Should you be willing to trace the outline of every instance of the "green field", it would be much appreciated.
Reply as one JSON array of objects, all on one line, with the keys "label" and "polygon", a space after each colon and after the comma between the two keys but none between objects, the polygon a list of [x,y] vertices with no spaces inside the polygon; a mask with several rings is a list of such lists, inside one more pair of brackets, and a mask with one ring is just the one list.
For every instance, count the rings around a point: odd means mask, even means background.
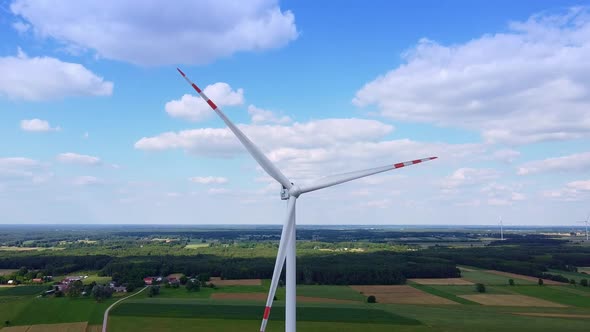
[{"label": "green field", "polygon": [[297,295],[299,296],[318,297],[332,299],[344,300],[361,301],[365,301],[366,297],[351,288],[347,286],[332,286],[324,285],[320,286],[314,285],[302,285],[297,287]]},{"label": "green field", "polygon": [[559,270],[550,269],[548,273],[554,274],[558,274],[563,276],[569,279],[573,279],[576,280],[576,283],[579,284],[581,279],[586,279],[590,282],[590,275],[582,273],[571,272]]},{"label": "green field", "polygon": [[[216,304],[210,301],[205,301],[200,303],[189,303],[183,302],[167,303],[126,302],[117,306],[112,312],[112,316],[137,316],[160,317],[199,318],[237,320],[259,320],[263,307],[254,305],[224,304]],[[328,321],[337,322],[366,323],[417,325],[419,321],[403,317],[383,310],[375,309],[369,306],[348,307],[318,306],[299,306],[297,314],[298,320],[303,321],[324,322]],[[271,320],[284,320],[284,307],[279,306],[275,307],[271,314]]]},{"label": "green field", "polygon": [[36,285],[38,286],[27,286],[5,287],[0,287],[0,296],[15,296],[34,295],[38,295],[49,288],[47,286]]},{"label": "green field", "polygon": [[101,324],[104,312],[109,305],[115,301],[115,299],[110,299],[101,303],[97,303],[94,299],[84,298],[73,299],[72,298],[37,298],[30,301],[11,319],[12,325],[24,325],[48,323],[58,323],[87,321],[91,324]]},{"label": "green field", "polygon": [[578,294],[568,291],[568,286],[517,286],[515,287],[510,287],[510,291],[520,294],[535,297],[546,300],[570,306],[590,308],[590,296]]},{"label": "green field", "polygon": [[[260,322],[255,320],[236,320],[214,319],[174,318],[161,318],[114,316],[110,319],[109,332],[116,332],[139,331],[145,332],[178,331],[196,331],[203,332],[208,331],[215,332],[219,331],[228,332],[233,332],[256,331],[260,328]],[[393,330],[397,331],[414,332],[433,331],[430,328],[419,325],[399,325],[364,323],[350,323],[316,322],[298,321],[297,326],[298,330],[308,332],[324,332],[328,331],[341,332],[356,332],[360,331],[375,332],[389,332]],[[268,324],[267,329],[268,332],[275,332],[284,331],[284,322],[271,320]]]}]

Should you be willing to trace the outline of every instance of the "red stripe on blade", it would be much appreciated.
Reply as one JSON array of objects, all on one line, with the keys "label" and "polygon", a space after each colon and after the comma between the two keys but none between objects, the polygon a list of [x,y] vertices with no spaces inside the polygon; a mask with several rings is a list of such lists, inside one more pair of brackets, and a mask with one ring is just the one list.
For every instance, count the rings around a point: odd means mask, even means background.
[{"label": "red stripe on blade", "polygon": [[417,164],[422,162],[422,160],[416,160],[412,161],[412,164]]},{"label": "red stripe on blade", "polygon": [[214,109],[214,110],[217,109],[217,105],[210,100],[207,100],[207,102],[210,106],[210,107]]},{"label": "red stripe on blade", "polygon": [[404,167],[404,163],[398,163],[394,165],[395,168],[399,168]]},{"label": "red stripe on blade", "polygon": [[263,318],[264,320],[265,318],[265,320],[269,318],[269,314],[270,314],[271,307],[267,307],[269,306],[265,307]]},{"label": "red stripe on blade", "polygon": [[199,86],[197,86],[193,83],[191,84],[194,89],[199,93],[201,93],[201,90],[197,87]]}]

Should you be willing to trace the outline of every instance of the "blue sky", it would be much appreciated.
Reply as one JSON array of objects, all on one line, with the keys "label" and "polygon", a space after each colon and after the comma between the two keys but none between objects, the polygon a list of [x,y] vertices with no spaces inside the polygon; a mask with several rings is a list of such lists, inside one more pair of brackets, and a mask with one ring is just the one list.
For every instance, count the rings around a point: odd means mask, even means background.
[{"label": "blue sky", "polygon": [[0,132],[0,223],[279,224],[285,204],[278,199],[279,186],[260,170],[223,125],[174,70],[178,66],[209,95],[293,181],[306,182],[322,176],[435,155],[440,159],[303,196],[298,208],[299,224],[495,224],[501,215],[507,225],[563,225],[584,219],[590,209],[590,10],[586,1],[497,1],[492,3],[467,1],[375,1],[337,6],[328,2],[259,0],[233,5],[231,1],[178,1],[174,7],[164,7],[156,1],[128,1],[121,4],[86,1],[54,4],[49,1],[0,1]]}]

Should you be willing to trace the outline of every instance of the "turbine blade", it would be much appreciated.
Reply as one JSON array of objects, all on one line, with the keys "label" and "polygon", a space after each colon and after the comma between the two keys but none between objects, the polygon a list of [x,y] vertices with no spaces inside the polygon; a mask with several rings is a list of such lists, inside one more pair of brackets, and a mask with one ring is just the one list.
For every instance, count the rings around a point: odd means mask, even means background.
[{"label": "turbine blade", "polygon": [[295,225],[294,214],[296,203],[296,197],[290,195],[288,202],[286,218],[282,229],[278,252],[276,259],[270,287],[264,312],[260,330],[261,332],[265,331],[274,298],[280,277],[285,261],[287,248],[290,236],[294,229]]},{"label": "turbine blade", "polygon": [[301,193],[309,192],[329,187],[346,182],[361,178],[375,174],[416,164],[436,159],[438,157],[431,157],[420,159],[380,167],[340,174],[326,177],[320,179],[315,182],[308,185],[300,185]]},{"label": "turbine blade", "polygon": [[181,75],[206,102],[225,123],[234,134],[240,141],[250,154],[265,171],[285,188],[290,189],[292,186],[291,182],[281,172],[261,151],[243,132],[230,121],[222,111],[212,100],[207,97],[203,91],[186,76],[178,67],[177,70]]}]

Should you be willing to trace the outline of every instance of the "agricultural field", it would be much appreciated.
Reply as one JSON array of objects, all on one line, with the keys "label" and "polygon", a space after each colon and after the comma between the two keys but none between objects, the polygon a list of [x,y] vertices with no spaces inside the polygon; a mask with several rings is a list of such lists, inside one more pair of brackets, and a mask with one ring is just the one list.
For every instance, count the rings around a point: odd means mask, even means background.
[{"label": "agricultural field", "polygon": [[7,275],[11,274],[18,271],[17,269],[0,269],[0,276]]},{"label": "agricultural field", "polygon": [[488,285],[508,285],[509,279],[513,279],[516,284],[529,285],[537,284],[536,279],[534,282],[530,280],[523,279],[517,278],[513,276],[508,276],[495,273],[488,271],[476,269],[471,269],[467,270],[463,269],[462,268],[461,273],[463,279],[476,283],[482,283]]},{"label": "agricultural field", "polygon": [[571,279],[575,280],[577,284],[579,284],[581,279],[586,279],[590,282],[590,274],[583,273],[577,272],[579,273],[552,269],[551,270],[550,268],[549,273],[554,274],[558,274],[563,276],[571,280]]}]

